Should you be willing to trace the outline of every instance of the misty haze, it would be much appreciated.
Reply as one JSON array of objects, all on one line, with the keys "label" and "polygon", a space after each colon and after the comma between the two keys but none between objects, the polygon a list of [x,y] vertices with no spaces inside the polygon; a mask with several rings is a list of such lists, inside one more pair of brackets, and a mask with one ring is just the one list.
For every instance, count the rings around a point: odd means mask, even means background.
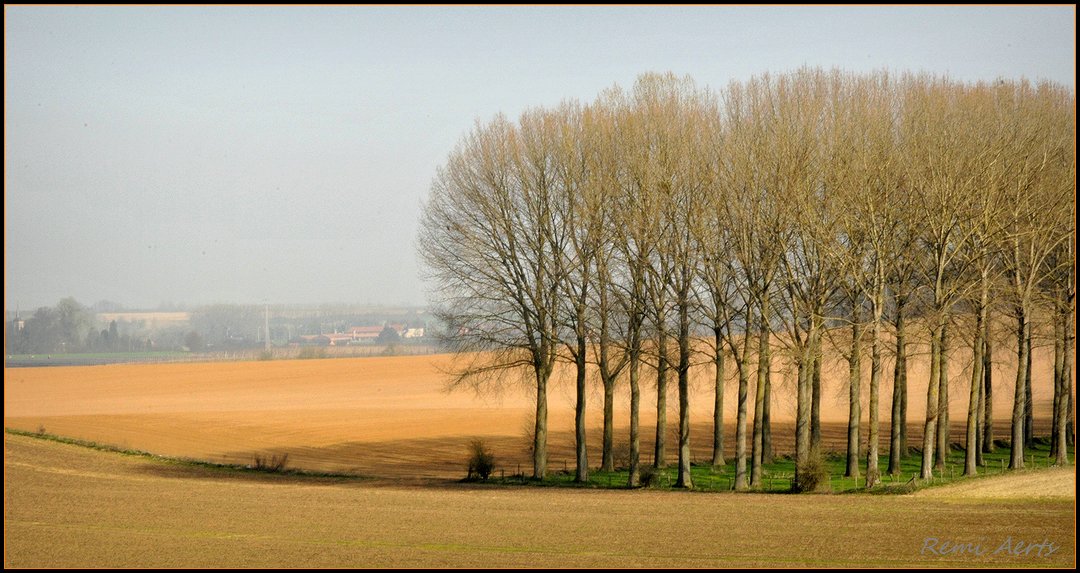
[{"label": "misty haze", "polygon": [[1075,133],[1075,6],[5,6],[4,568],[700,568],[1075,567]]}]

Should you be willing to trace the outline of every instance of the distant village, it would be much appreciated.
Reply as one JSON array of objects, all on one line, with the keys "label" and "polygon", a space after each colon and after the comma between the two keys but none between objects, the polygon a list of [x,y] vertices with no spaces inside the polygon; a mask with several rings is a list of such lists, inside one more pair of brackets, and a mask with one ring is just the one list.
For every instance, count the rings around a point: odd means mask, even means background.
[{"label": "distant village", "polygon": [[370,343],[396,339],[409,340],[422,339],[425,335],[425,326],[412,327],[403,323],[386,323],[382,326],[354,326],[343,332],[303,335],[290,340],[291,344],[301,344],[339,346]]},{"label": "distant village", "polygon": [[424,308],[406,307],[397,308],[350,305],[242,305],[228,304],[206,305],[187,310],[172,309],[147,311],[136,311],[100,304],[85,306],[68,297],[53,307],[42,307],[29,312],[16,309],[5,313],[5,354],[174,351],[201,352],[207,351],[321,346],[326,347],[435,344],[431,333],[434,320]]}]

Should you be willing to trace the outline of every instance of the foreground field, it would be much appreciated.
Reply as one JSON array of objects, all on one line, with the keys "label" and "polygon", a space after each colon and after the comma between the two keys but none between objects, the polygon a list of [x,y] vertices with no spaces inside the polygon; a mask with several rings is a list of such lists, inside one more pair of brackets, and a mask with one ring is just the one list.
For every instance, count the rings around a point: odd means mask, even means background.
[{"label": "foreground field", "polygon": [[1023,473],[1006,475],[992,479],[975,480],[917,491],[916,496],[931,498],[974,499],[1018,499],[1025,498],[1036,499],[1062,497],[1074,497],[1076,492],[1075,467],[1047,469],[1032,473]]},{"label": "foreground field", "polygon": [[[380,481],[343,481],[223,472],[99,451],[5,433],[5,567],[481,567],[518,566],[550,567],[949,566],[1071,566],[1075,559],[1073,497],[1036,499],[928,498],[912,496],[800,496],[474,487],[452,484],[418,487]],[[982,545],[984,554],[935,554],[942,540]],[[1010,553],[1019,543],[1041,545],[1042,551]]]}]

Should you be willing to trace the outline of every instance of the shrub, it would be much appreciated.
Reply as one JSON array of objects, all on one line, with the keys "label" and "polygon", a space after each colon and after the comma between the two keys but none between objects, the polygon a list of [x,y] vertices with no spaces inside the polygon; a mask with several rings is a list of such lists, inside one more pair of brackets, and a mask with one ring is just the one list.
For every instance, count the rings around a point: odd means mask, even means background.
[{"label": "shrub", "polygon": [[811,454],[805,463],[798,465],[796,473],[796,479],[794,485],[794,491],[799,493],[810,492],[825,491],[829,489],[829,478],[828,469],[820,455],[816,454]]},{"label": "shrub", "polygon": [[659,482],[660,473],[656,468],[648,464],[641,464],[639,467],[639,482],[642,487],[648,488]]},{"label": "shrub", "polygon": [[280,455],[272,454],[268,457],[263,455],[255,454],[253,466],[255,470],[277,473],[283,472],[287,463],[288,457],[288,453]]},{"label": "shrub", "polygon": [[468,470],[467,479],[477,479],[486,480],[490,476],[494,469],[495,462],[493,454],[487,449],[483,441],[479,439],[474,439],[469,444],[469,451],[470,455],[468,463]]}]

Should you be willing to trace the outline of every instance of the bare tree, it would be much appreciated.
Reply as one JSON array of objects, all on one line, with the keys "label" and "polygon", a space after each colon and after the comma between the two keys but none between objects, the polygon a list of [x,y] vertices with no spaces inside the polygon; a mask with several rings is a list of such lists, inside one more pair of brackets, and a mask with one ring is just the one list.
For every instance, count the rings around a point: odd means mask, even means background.
[{"label": "bare tree", "polygon": [[[1053,218],[1071,212],[1072,187],[1068,187],[1069,177],[1055,177],[1055,166],[1066,164],[1075,153],[1075,139],[1061,136],[1070,123],[1069,114],[1075,98],[1050,84],[1031,85],[1023,81],[997,89],[998,94],[1013,107],[1012,121],[1005,127],[1011,153],[1004,157],[1008,179],[1005,186],[1006,203],[1011,207],[1006,215],[1005,247],[1007,254],[1005,260],[1017,333],[1018,362],[1012,419],[1010,468],[1019,469],[1024,467],[1025,423],[1028,402],[1027,381],[1029,368],[1031,328],[1037,286],[1053,269],[1047,264],[1055,250],[1069,238]],[[1075,181],[1074,169],[1071,182]]]},{"label": "bare tree", "polygon": [[[903,182],[899,176],[896,131],[898,110],[887,74],[877,74],[855,80],[852,95],[844,100],[846,112],[838,140],[843,141],[850,159],[845,165],[847,174],[839,188],[849,209],[842,216],[844,235],[851,240],[857,237],[865,247],[865,255],[854,249],[850,254],[855,255],[849,262],[850,272],[869,304],[871,367],[868,425],[866,487],[872,487],[878,483],[879,391],[882,372],[883,334],[887,278],[897,266],[897,258],[901,253],[902,221]],[[857,349],[853,346],[854,370],[858,374]],[[894,410],[899,401],[894,396]]]},{"label": "bare tree", "polygon": [[993,422],[993,388],[992,383],[993,375],[992,366],[993,360],[992,355],[993,341],[991,335],[991,317],[987,316],[984,326],[983,339],[983,380],[981,402],[981,408],[983,412],[982,449],[983,453],[991,453],[995,452]]},{"label": "bare tree", "polygon": [[595,162],[593,156],[595,130],[590,111],[575,103],[565,103],[553,111],[541,110],[522,114],[520,127],[524,163],[532,174],[552,173],[551,228],[563,228],[563,233],[555,241],[555,274],[560,303],[556,322],[560,327],[557,332],[568,359],[575,367],[575,433],[576,455],[575,482],[588,482],[588,466],[585,419],[586,409],[589,336],[593,320],[591,302],[597,256],[605,239],[603,217],[604,189],[594,177]]},{"label": "bare tree", "polygon": [[974,321],[971,331],[972,364],[966,432],[965,461],[964,475],[975,475],[981,462],[986,438],[992,438],[992,416],[991,373],[989,328],[991,297],[1000,287],[1001,269],[1001,244],[1003,228],[1003,184],[1006,180],[1004,156],[1014,152],[1007,139],[1001,137],[999,126],[1008,122],[1007,113],[1008,107],[1001,106],[1002,101],[995,97],[992,89],[982,88],[969,104],[977,110],[967,129],[974,134],[972,147],[987,146],[988,167],[976,174],[980,191],[969,198],[974,208],[963,224],[970,227],[972,240],[967,253],[969,260],[966,266],[970,274],[968,300],[972,308]]},{"label": "bare tree", "polygon": [[633,94],[613,88],[602,95],[598,107],[608,111],[607,121],[602,123],[607,129],[601,149],[611,167],[606,173],[614,190],[614,196],[609,204],[612,211],[613,236],[622,269],[620,280],[614,282],[622,310],[626,317],[626,346],[628,379],[631,393],[630,412],[630,452],[628,485],[635,488],[639,482],[640,454],[640,366],[643,361],[645,324],[650,307],[649,282],[653,252],[659,233],[659,219],[655,215],[660,209],[661,198],[653,192],[655,171],[650,164],[651,145],[648,125]]},{"label": "bare tree", "polygon": [[921,478],[926,479],[932,477],[939,409],[942,364],[942,335],[963,284],[959,267],[970,238],[970,229],[965,229],[961,223],[967,215],[968,197],[979,190],[973,187],[972,174],[984,166],[981,158],[967,146],[969,135],[964,129],[965,109],[961,103],[969,88],[949,81],[920,76],[908,78],[904,93],[905,112],[901,127],[908,170],[907,176],[914,201],[913,215],[921,222],[919,240],[926,256],[920,282],[927,292],[929,311],[926,316],[930,333],[931,359],[923,440]]},{"label": "bare tree", "polygon": [[[692,202],[713,185],[709,178],[711,153],[706,153],[701,143],[713,140],[709,128],[713,126],[716,110],[711,94],[697,89],[692,80],[668,75],[662,76],[643,76],[636,88],[649,115],[648,120],[660,143],[655,148],[653,167],[658,175],[655,180],[657,193],[663,198],[661,213],[661,234],[656,251],[655,300],[659,301],[656,325],[661,335],[658,351],[659,364],[665,363],[666,349],[663,340],[665,325],[663,303],[668,292],[677,319],[676,334],[678,349],[677,373],[679,401],[679,443],[677,487],[693,488],[690,466],[689,381],[691,330],[690,316],[694,302],[691,290],[698,273],[697,268],[700,257],[692,234],[699,211]],[[658,420],[657,459],[661,460],[661,427]]]},{"label": "bare tree", "polygon": [[[698,218],[694,230],[702,260],[699,271],[703,289],[699,296],[698,306],[712,334],[712,353],[714,374],[713,436],[711,462],[714,467],[725,466],[724,450],[723,415],[725,379],[725,345],[730,341],[736,294],[733,282],[733,266],[729,251],[729,232],[724,213],[726,197],[726,189],[718,172],[714,187],[703,199],[702,217]],[[716,167],[723,163],[723,144],[722,139],[716,143],[720,157]]]},{"label": "bare tree", "polygon": [[537,394],[533,440],[533,478],[543,479],[547,462],[547,386],[556,358],[555,320],[556,290],[553,237],[557,230],[550,228],[551,174],[544,171],[527,175],[522,171],[517,129],[501,115],[487,125],[478,125],[451,154],[434,181],[429,201],[424,205],[418,246],[441,318],[447,326],[447,342],[461,357],[451,373],[451,386],[470,385],[477,388],[490,381],[500,382],[524,369],[531,373]]},{"label": "bare tree", "polygon": [[947,458],[949,451],[949,437],[950,433],[949,418],[949,368],[950,364],[949,355],[949,340],[948,336],[950,323],[946,322],[941,329],[939,347],[939,404],[936,433],[937,445],[936,443],[934,468],[942,472],[946,468]]}]

